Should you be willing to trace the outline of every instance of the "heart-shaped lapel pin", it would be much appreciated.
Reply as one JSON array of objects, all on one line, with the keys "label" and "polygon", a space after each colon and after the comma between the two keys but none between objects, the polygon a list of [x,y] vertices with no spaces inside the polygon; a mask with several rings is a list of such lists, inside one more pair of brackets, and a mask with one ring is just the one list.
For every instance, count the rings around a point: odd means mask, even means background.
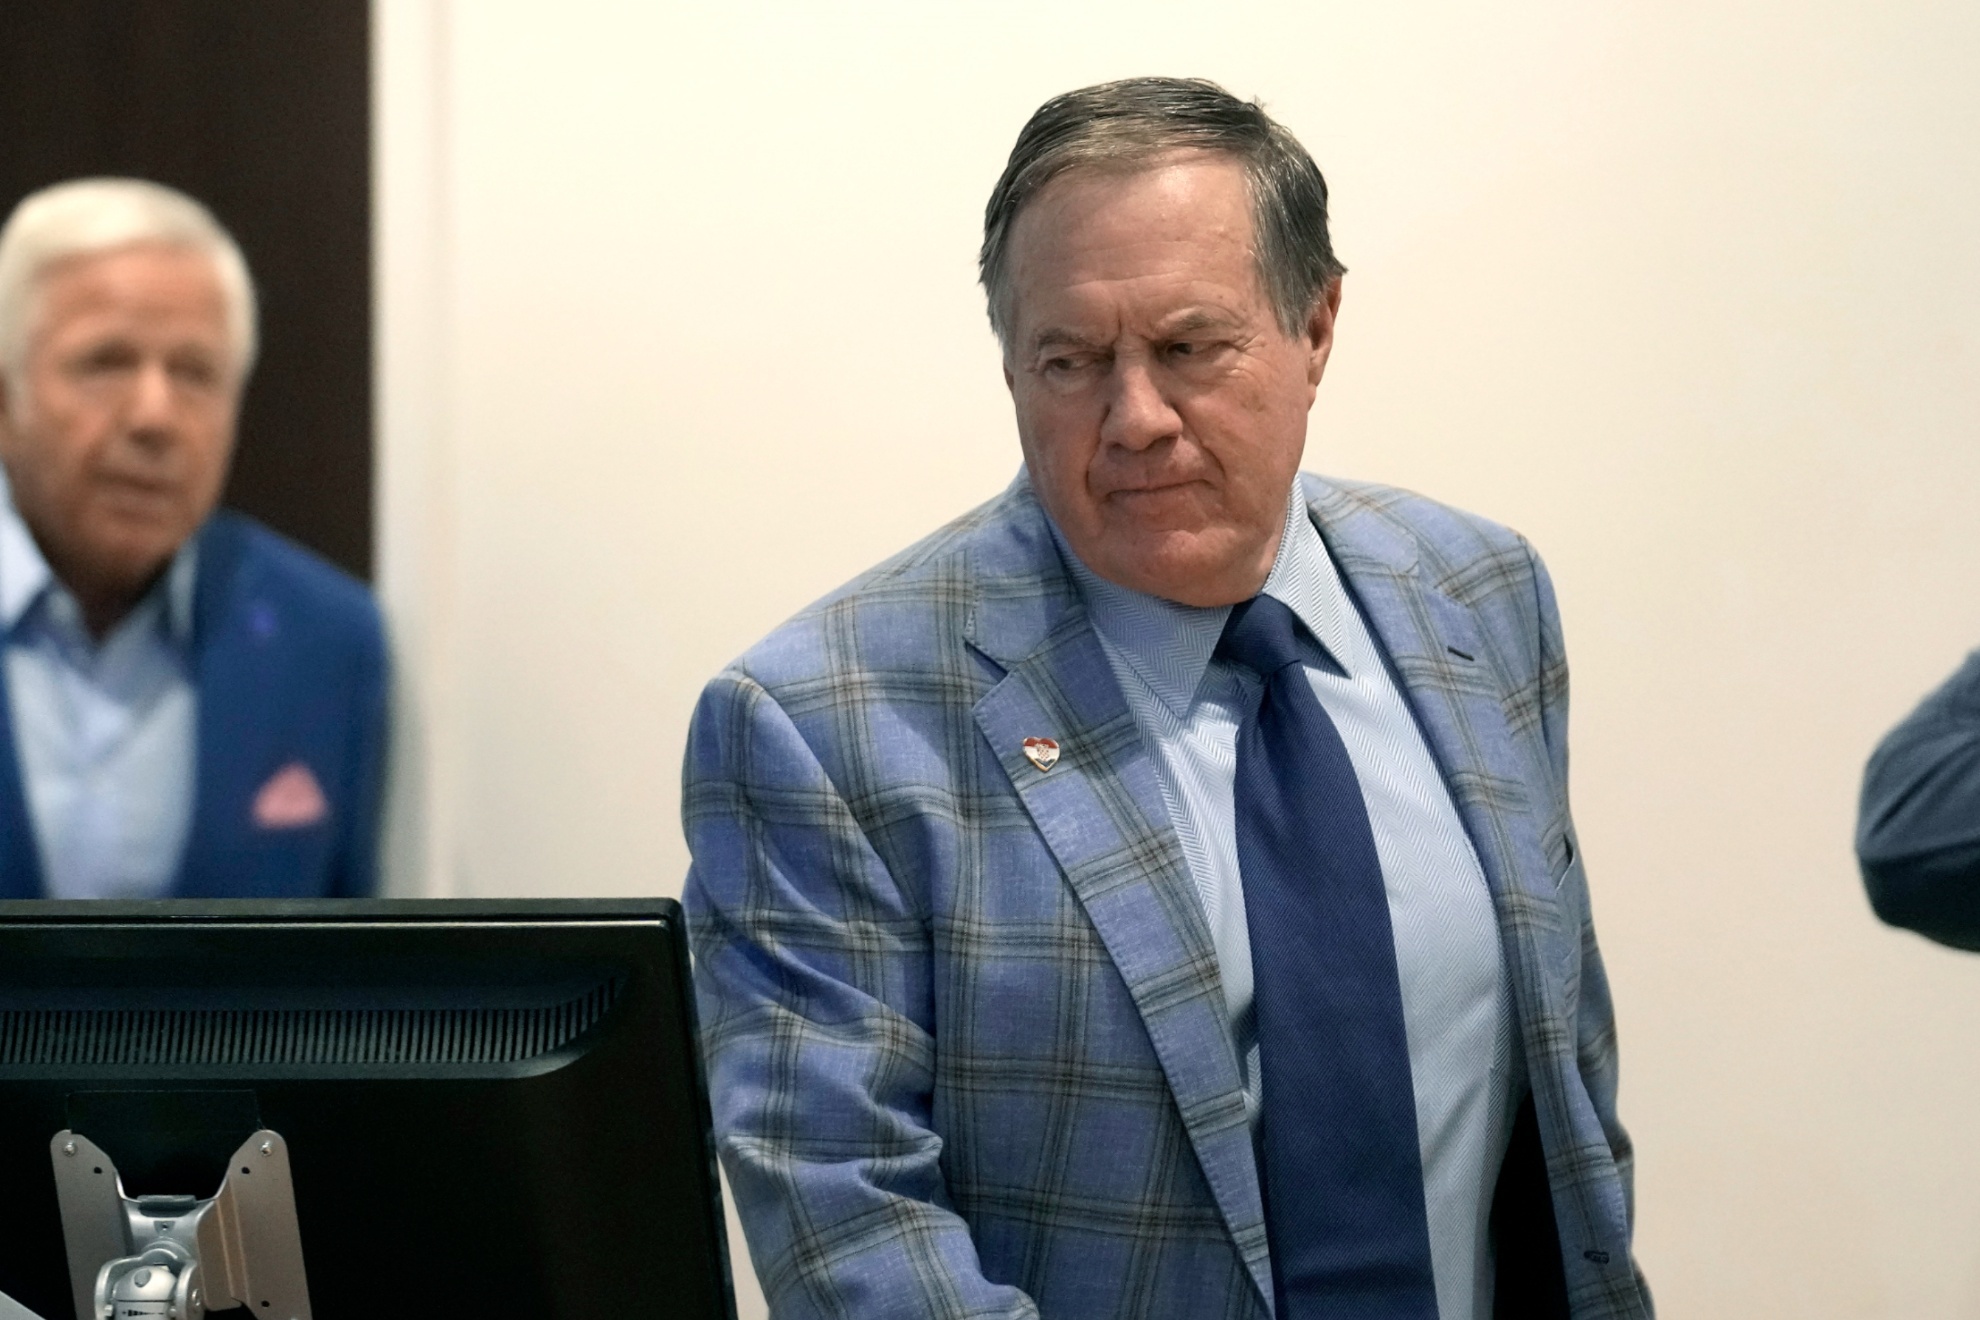
[{"label": "heart-shaped lapel pin", "polygon": [[1038,737],[1029,737],[1023,740],[1022,746],[1024,754],[1041,772],[1050,770],[1060,758],[1060,746],[1054,739]]}]

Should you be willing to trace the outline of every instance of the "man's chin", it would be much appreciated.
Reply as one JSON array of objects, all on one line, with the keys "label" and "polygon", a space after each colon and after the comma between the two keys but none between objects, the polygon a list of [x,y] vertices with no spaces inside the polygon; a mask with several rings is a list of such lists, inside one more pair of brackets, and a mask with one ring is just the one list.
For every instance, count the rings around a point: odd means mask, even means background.
[{"label": "man's chin", "polygon": [[99,521],[87,529],[79,553],[103,579],[140,583],[156,576],[177,552],[188,534],[181,521],[120,519]]},{"label": "man's chin", "polygon": [[1151,530],[1112,539],[1104,563],[1090,564],[1101,576],[1122,586],[1181,604],[1200,607],[1226,606],[1251,597],[1262,584],[1263,573],[1225,528],[1183,530]]}]

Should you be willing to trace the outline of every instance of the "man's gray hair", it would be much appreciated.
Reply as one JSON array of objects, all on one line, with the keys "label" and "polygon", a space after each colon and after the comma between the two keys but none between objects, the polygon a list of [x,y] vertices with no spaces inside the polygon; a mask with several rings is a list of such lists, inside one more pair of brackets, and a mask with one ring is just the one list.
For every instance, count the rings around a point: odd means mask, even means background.
[{"label": "man's gray hair", "polygon": [[19,203],[0,233],[0,370],[18,384],[24,369],[39,310],[40,285],[52,266],[65,261],[138,244],[157,244],[202,252],[211,258],[227,309],[228,327],[238,376],[246,377],[257,351],[257,308],[253,284],[244,258],[235,241],[204,206],[184,193],[157,183],[132,178],[85,178],[54,185],[33,193]]},{"label": "man's gray hair", "polygon": [[1024,127],[987,205],[979,267],[993,329],[1009,351],[1012,317],[1008,262],[1011,230],[1022,210],[1052,180],[1073,169],[1092,168],[1133,172],[1179,150],[1225,154],[1242,166],[1250,194],[1258,273],[1282,328],[1289,335],[1302,335],[1315,302],[1345,270],[1333,253],[1327,226],[1327,189],[1321,173],[1297,139],[1253,101],[1242,101],[1208,80],[1145,77],[1100,84],[1056,96],[1038,109]]}]

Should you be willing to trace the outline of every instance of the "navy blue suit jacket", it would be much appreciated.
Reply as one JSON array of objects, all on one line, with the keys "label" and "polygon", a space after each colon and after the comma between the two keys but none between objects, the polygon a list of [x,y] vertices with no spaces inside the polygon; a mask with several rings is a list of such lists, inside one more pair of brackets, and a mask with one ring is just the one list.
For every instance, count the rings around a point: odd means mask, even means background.
[{"label": "navy blue suit jacket", "polygon": [[[379,614],[367,588],[321,559],[244,516],[221,512],[200,531],[191,657],[198,699],[195,793],[191,827],[170,897],[284,897],[361,896],[374,891],[387,690],[386,660]],[[0,898],[37,897],[44,892],[43,873],[23,791],[9,699],[0,699]],[[329,807],[316,823],[273,828],[257,823],[254,802],[273,776],[299,763],[309,769]]]}]

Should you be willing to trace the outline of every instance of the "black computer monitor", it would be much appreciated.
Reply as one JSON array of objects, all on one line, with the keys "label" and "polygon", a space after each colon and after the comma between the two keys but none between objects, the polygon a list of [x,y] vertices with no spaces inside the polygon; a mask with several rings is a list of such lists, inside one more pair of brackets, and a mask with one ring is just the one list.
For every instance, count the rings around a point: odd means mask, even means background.
[{"label": "black computer monitor", "polygon": [[[48,1320],[86,1320],[90,1300],[69,1261],[79,1213],[124,1199],[136,1247],[232,1181],[231,1240],[213,1211],[211,1254],[259,1255],[262,1280],[282,1266],[282,1214],[268,1208],[280,1173],[291,1187],[310,1320],[531,1316],[532,1320],[734,1317],[734,1306],[680,908],[671,899],[543,901],[170,901],[150,903],[0,902],[0,1290]],[[214,1315],[289,1320],[295,1290]],[[232,1304],[222,1263],[207,1259],[205,1305]]]}]

